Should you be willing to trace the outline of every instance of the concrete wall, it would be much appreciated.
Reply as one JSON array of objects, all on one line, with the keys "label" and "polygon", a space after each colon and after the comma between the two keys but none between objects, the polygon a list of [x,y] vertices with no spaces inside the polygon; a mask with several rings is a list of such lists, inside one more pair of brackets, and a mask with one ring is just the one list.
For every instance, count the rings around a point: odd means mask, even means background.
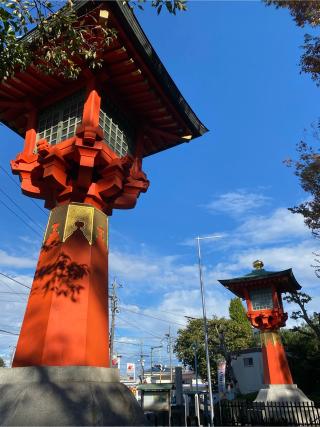
[{"label": "concrete wall", "polygon": [[232,366],[236,377],[238,382],[237,386],[239,387],[241,393],[245,394],[257,391],[262,388],[263,384],[263,366],[261,350],[254,351],[242,351],[240,354],[232,356],[236,359],[232,361]]}]

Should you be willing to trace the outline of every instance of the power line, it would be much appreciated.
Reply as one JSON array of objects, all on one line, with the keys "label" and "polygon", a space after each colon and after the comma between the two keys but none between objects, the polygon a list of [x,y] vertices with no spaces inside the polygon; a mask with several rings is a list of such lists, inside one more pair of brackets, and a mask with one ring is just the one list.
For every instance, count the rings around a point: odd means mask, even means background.
[{"label": "power line", "polygon": [[18,214],[12,209],[2,200],[0,198],[0,203],[1,203],[11,212],[18,218],[28,227],[34,232],[41,238],[42,238],[42,235],[36,230],[32,227],[30,225],[27,221],[25,221],[23,217],[22,217]]},{"label": "power line", "polygon": [[[11,202],[12,203],[20,210],[20,212],[24,214],[32,223],[34,222],[34,218],[30,217],[28,213],[23,210],[15,201],[12,197],[7,194],[4,190],[0,188],[0,192],[6,196]],[[44,231],[43,226],[40,224],[39,224],[43,231]]]},{"label": "power line", "polygon": [[1,275],[9,279],[22,286],[26,288],[31,289],[31,287],[22,283],[15,279],[9,276],[4,273],[0,272],[0,276]]},{"label": "power line", "polygon": [[[117,343],[121,344],[124,343],[122,344],[135,345],[141,347],[141,344],[128,341],[118,340],[115,339],[114,342],[119,342]],[[150,347],[152,346],[148,345],[146,346]]]},{"label": "power line", "polygon": [[136,325],[125,319],[123,319],[123,317],[118,315],[118,316],[121,320],[129,325],[134,327],[136,330],[136,328],[142,330],[142,331],[147,333],[154,337],[155,338],[162,339],[163,337],[158,336],[147,330]]},{"label": "power line", "polygon": [[15,333],[1,329],[0,328],[0,332],[5,333],[11,335],[19,336],[19,333]]},{"label": "power line", "polygon": [[[0,294],[11,294],[20,295],[24,295],[28,296],[28,294],[26,293],[21,292],[7,291],[0,291]],[[4,283],[3,281],[2,283]]]},{"label": "power line", "polygon": [[[179,314],[176,312],[174,312],[166,310],[162,310],[156,309],[159,312],[169,314],[177,317],[184,318],[185,316],[185,314]],[[149,306],[141,305],[139,303],[139,308],[146,309],[150,308]]]},{"label": "power line", "polygon": [[[21,190],[21,188],[19,184],[17,184],[17,183],[7,171],[0,165],[0,168],[14,184]],[[40,210],[46,215],[46,217],[48,216],[47,212],[43,209],[31,198],[28,199]]]},{"label": "power line", "polygon": [[20,300],[6,300],[0,299],[0,302],[11,303],[13,302],[14,303],[24,304],[24,302]]},{"label": "power line", "polygon": [[[0,279],[0,284],[4,285],[13,294],[15,293],[15,290],[10,286],[12,285],[8,283],[1,278]],[[20,300],[24,302],[25,302],[25,301],[24,297],[19,295]],[[3,293],[7,291],[2,291]]]},{"label": "power line", "polygon": [[139,315],[155,319],[156,320],[157,320],[171,324],[176,324],[180,326],[185,327],[185,325],[174,321],[171,321],[163,319],[150,315],[149,315],[142,313],[138,312],[125,308],[122,307],[124,306],[120,306],[122,310],[126,311]]}]

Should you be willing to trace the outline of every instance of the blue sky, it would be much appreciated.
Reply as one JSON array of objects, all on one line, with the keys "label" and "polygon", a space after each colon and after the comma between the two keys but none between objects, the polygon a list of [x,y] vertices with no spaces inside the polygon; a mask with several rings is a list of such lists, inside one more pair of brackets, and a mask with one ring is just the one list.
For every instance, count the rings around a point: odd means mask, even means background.
[{"label": "blue sky", "polygon": [[[117,321],[116,348],[123,356],[123,361],[137,362],[141,341],[148,355],[151,345],[158,345],[170,326],[174,337],[177,329],[185,324],[185,315],[200,316],[201,306],[194,236],[218,234],[223,238],[206,242],[202,245],[208,316],[227,316],[227,306],[232,295],[222,289],[216,280],[248,273],[255,258],[262,258],[268,271],[292,268],[300,284],[314,296],[311,308],[315,310],[320,301],[319,283],[311,267],[318,245],[299,216],[291,214],[287,208],[306,199],[292,170],[283,165],[283,159],[295,156],[295,144],[302,138],[312,139],[311,123],[317,120],[319,90],[307,75],[300,75],[298,64],[305,30],[297,28],[286,10],[276,10],[259,2],[190,1],[187,12],[174,17],[163,12],[159,17],[147,5],[144,12],[137,11],[140,22],[154,47],[184,96],[210,131],[200,139],[145,159],[143,167],[151,182],[148,192],[141,196],[135,209],[128,211],[115,211],[110,221],[110,280],[115,276],[123,286],[119,291],[120,311]],[[46,222],[46,215],[26,197],[21,195],[18,188],[1,170],[0,187],[17,203],[28,226],[1,204],[0,271],[26,284],[31,283],[41,241],[40,237]],[[0,293],[1,328],[18,333],[26,302],[26,295]],[[9,162],[22,147],[22,140],[2,125],[0,129],[1,144],[0,165],[9,171]],[[8,358],[17,338],[3,333],[0,337],[0,355]],[[24,288],[1,276],[0,289],[4,292],[24,292]],[[167,364],[168,356],[164,345],[163,351],[155,352],[155,357]],[[17,212],[16,206],[0,191],[0,199]],[[24,216],[23,211],[27,212],[33,221]],[[39,230],[37,235],[29,226]]]}]

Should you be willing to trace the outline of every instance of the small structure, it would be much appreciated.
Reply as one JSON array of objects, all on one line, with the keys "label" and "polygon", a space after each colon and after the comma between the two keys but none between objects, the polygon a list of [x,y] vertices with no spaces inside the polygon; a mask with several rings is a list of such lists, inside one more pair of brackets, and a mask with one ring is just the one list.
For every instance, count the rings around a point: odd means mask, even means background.
[{"label": "small structure", "polygon": [[[137,388],[141,393],[141,406],[145,414],[153,414],[152,417],[156,417],[156,425],[163,425],[170,426],[171,420],[171,391],[173,387],[173,383],[164,383],[160,384],[140,384]],[[153,419],[151,417],[150,421]]]},{"label": "small structure", "polygon": [[260,330],[262,349],[264,376],[264,386],[259,392],[256,401],[308,401],[308,399],[300,389],[293,382],[284,348],[280,338],[279,329],[284,326],[289,314],[284,312],[282,300],[282,293],[289,292],[295,292],[301,288],[293,274],[292,269],[276,272],[270,272],[263,269],[264,263],[258,260],[253,263],[254,269],[252,272],[244,276],[227,280],[218,280],[222,285],[239,297],[246,300],[247,306],[247,316],[253,326]]}]

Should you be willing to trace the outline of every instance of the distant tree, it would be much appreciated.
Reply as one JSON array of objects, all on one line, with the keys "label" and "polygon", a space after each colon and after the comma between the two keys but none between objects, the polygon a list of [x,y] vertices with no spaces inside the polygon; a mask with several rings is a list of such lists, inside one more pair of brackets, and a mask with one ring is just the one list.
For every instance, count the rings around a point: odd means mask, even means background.
[{"label": "distant tree", "polygon": [[[272,5],[278,8],[287,8],[298,26],[302,27],[309,25],[315,28],[320,25],[320,0],[264,0],[267,5]],[[302,72],[310,73],[313,80],[320,86],[320,35],[315,35],[305,34],[304,40],[303,51],[300,63]]]},{"label": "distant tree", "polygon": [[[80,0],[51,1],[47,0],[0,0],[0,79],[7,78],[16,71],[23,70],[31,64],[49,74],[54,74],[71,79],[76,79],[80,73],[83,66],[93,69],[101,67],[103,62],[103,51],[117,35],[115,31],[108,26],[108,20],[103,17],[98,18],[93,13],[89,13],[86,19],[79,18],[74,7]],[[171,13],[175,14],[177,10],[186,10],[185,0],[154,0],[151,4],[159,14],[163,6]],[[145,0],[132,1],[124,0],[132,7],[136,6],[141,8]],[[30,29],[37,27],[37,37],[23,38]]]},{"label": "distant tree", "polygon": [[294,327],[293,330],[311,339],[314,339],[318,341],[318,346],[320,346],[320,312],[315,312],[312,314],[309,313],[307,309],[307,304],[313,299],[308,294],[301,292],[295,292],[288,295],[283,298],[289,303],[293,303],[298,305],[299,309],[291,313],[291,318],[295,320],[303,320],[305,323],[305,325],[301,327],[301,326]]},{"label": "distant tree", "polygon": [[320,341],[308,325],[304,324],[293,329],[295,330],[282,329],[281,333],[283,342],[285,346],[291,372],[295,382],[313,401],[313,396],[319,400],[320,378]]},{"label": "distant tree", "polygon": [[252,327],[248,319],[246,314],[246,310],[242,303],[241,299],[238,297],[236,297],[230,300],[229,309],[229,313],[230,319],[237,323],[242,325],[243,329],[247,331],[248,335],[251,336],[252,334]]},{"label": "distant tree", "polygon": [[[299,179],[300,184],[303,190],[309,194],[309,198],[307,201],[288,209],[293,213],[302,214],[305,223],[315,237],[320,237],[320,152],[319,148],[314,148],[303,141],[299,141],[301,142],[297,145],[298,159],[294,160],[290,159],[285,161],[286,165],[295,168],[295,174]],[[313,137],[315,138],[315,142],[319,143],[320,139],[318,133],[318,129],[319,125],[313,125]]]},{"label": "distant tree", "polygon": [[[226,359],[227,365],[231,366],[231,357],[230,353],[238,350],[245,349],[251,346],[252,342],[252,333],[248,335],[248,330],[242,324],[230,319],[220,318],[215,317],[208,320],[209,352],[212,369],[212,380],[216,383],[216,367],[217,363],[222,357]],[[200,376],[206,380],[207,374],[205,352],[204,342],[203,319],[190,319],[185,329],[178,329],[178,337],[175,344],[174,351],[178,358],[184,365],[195,369],[194,348],[195,343],[197,346],[198,370]],[[231,378],[233,377],[232,370],[229,369],[228,372]]]},{"label": "distant tree", "polygon": [[5,360],[4,362],[3,358],[0,357],[0,367],[5,367],[6,365],[5,364]]}]

